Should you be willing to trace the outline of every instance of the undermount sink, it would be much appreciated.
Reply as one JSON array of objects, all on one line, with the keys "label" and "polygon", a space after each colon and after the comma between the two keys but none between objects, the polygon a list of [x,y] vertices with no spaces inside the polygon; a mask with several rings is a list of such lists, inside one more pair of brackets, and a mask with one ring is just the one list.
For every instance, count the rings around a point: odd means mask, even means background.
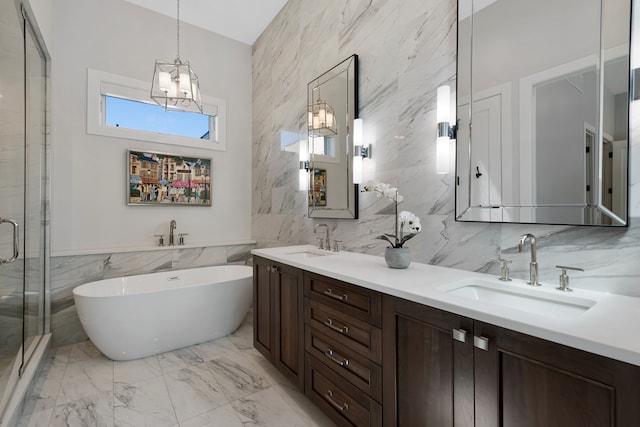
[{"label": "undermount sink", "polygon": [[287,255],[302,258],[311,258],[327,256],[333,255],[333,253],[328,251],[320,250],[316,250],[307,249],[298,251],[289,252],[284,255]]},{"label": "undermount sink", "polygon": [[439,288],[449,294],[519,310],[546,316],[568,318],[577,317],[595,305],[597,301],[593,300],[559,293],[556,295],[542,291],[536,288],[526,289],[507,284],[496,284],[485,280],[474,279]]}]

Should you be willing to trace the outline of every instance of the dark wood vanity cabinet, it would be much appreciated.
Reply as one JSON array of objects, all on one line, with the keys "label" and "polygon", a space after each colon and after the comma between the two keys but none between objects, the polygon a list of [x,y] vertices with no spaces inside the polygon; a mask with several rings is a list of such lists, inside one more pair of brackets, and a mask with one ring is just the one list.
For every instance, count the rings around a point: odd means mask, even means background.
[{"label": "dark wood vanity cabinet", "polygon": [[586,352],[390,296],[383,296],[383,401],[385,426],[501,426],[528,427],[636,426],[640,425],[640,368]]},{"label": "dark wood vanity cabinet", "polygon": [[319,275],[305,272],[304,276],[305,336],[305,394],[340,426],[382,426],[382,368],[381,293]]},{"label": "dark wood vanity cabinet", "polygon": [[304,363],[303,306],[302,287],[303,273],[300,269],[255,256],[253,260],[254,276],[254,347],[277,367],[283,374],[294,382],[300,390],[304,390]]}]

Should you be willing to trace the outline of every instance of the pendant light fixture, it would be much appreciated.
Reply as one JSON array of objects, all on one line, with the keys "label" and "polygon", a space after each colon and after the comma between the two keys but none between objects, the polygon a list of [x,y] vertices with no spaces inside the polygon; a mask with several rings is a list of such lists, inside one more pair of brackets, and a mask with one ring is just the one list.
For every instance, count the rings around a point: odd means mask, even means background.
[{"label": "pendant light fixture", "polygon": [[337,135],[337,126],[334,108],[325,101],[320,98],[320,87],[319,85],[312,89],[314,93],[317,91],[317,98],[314,96],[312,97],[318,99],[308,107],[308,130],[314,135],[320,135],[324,136],[331,135]]},{"label": "pendant light fixture", "polygon": [[151,98],[167,111],[185,111],[202,113],[202,105],[198,77],[188,61],[183,62],[180,58],[180,37],[179,0],[177,0],[177,53],[176,58],[173,62],[169,62],[161,60],[156,60],[151,89]]}]

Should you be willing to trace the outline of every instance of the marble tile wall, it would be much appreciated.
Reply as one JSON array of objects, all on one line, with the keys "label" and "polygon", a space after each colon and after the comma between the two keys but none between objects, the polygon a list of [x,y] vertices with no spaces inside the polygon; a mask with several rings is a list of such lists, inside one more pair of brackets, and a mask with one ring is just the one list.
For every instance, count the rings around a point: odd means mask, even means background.
[{"label": "marble tile wall", "polygon": [[54,347],[76,343],[88,339],[76,314],[72,291],[75,287],[85,283],[104,279],[163,271],[202,267],[227,264],[247,264],[251,262],[251,250],[255,245],[246,244],[240,245],[217,246],[146,251],[88,255],[62,256],[51,257],[51,329]]},{"label": "marble tile wall", "polygon": [[[517,252],[518,236],[529,231],[538,237],[538,255],[541,281],[557,283],[556,263],[581,267],[587,271],[572,275],[572,286],[640,296],[640,224],[640,167],[640,112],[637,105],[631,105],[630,227],[622,229],[508,224],[464,223],[454,221],[454,196],[453,175],[435,175],[435,112],[437,87],[447,83],[455,88],[456,66],[456,0],[354,0],[349,2],[290,0],[253,46],[252,236],[259,247],[314,243],[313,228],[318,221],[308,218],[306,211],[306,193],[298,191],[297,153],[282,150],[280,136],[282,131],[299,133],[302,140],[306,133],[306,86],[309,81],[354,53],[359,54],[359,112],[365,123],[365,138],[373,143],[373,158],[366,162],[365,179],[373,179],[397,186],[406,199],[402,207],[419,215],[424,231],[409,243],[414,261],[499,275],[499,267],[489,260],[499,255],[512,259],[513,277],[527,278],[529,254]],[[393,228],[393,219],[386,206],[369,193],[360,193],[360,220],[322,220],[330,225],[333,236],[340,236],[344,249],[381,256],[385,245],[374,237]]]}]

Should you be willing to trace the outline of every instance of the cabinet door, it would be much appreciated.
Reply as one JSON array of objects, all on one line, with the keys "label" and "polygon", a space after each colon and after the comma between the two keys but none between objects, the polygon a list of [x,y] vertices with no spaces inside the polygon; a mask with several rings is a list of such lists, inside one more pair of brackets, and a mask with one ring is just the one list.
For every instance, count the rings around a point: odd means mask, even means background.
[{"label": "cabinet door", "polygon": [[[473,404],[473,347],[471,343],[472,320],[412,302],[389,296],[383,296],[383,402],[384,426],[473,426],[474,409]],[[453,337],[454,330],[460,333]]]},{"label": "cabinet door", "polygon": [[273,310],[274,290],[271,279],[272,273],[273,263],[268,260],[258,257],[254,257],[253,261],[254,307],[253,319],[254,347],[266,358],[272,361],[273,337]]},{"label": "cabinet door", "polygon": [[476,425],[481,426],[530,427],[537,426],[553,427],[608,426],[638,426],[640,421],[639,389],[640,379],[640,368],[589,353],[480,322],[475,322],[475,336],[481,338],[488,345],[486,350],[475,347]]},{"label": "cabinet door", "polygon": [[274,363],[281,372],[294,381],[300,390],[304,390],[304,357],[303,292],[302,282],[303,274],[301,269],[279,264],[273,268],[274,300],[274,316],[275,320],[274,327],[275,336],[274,355]]}]

